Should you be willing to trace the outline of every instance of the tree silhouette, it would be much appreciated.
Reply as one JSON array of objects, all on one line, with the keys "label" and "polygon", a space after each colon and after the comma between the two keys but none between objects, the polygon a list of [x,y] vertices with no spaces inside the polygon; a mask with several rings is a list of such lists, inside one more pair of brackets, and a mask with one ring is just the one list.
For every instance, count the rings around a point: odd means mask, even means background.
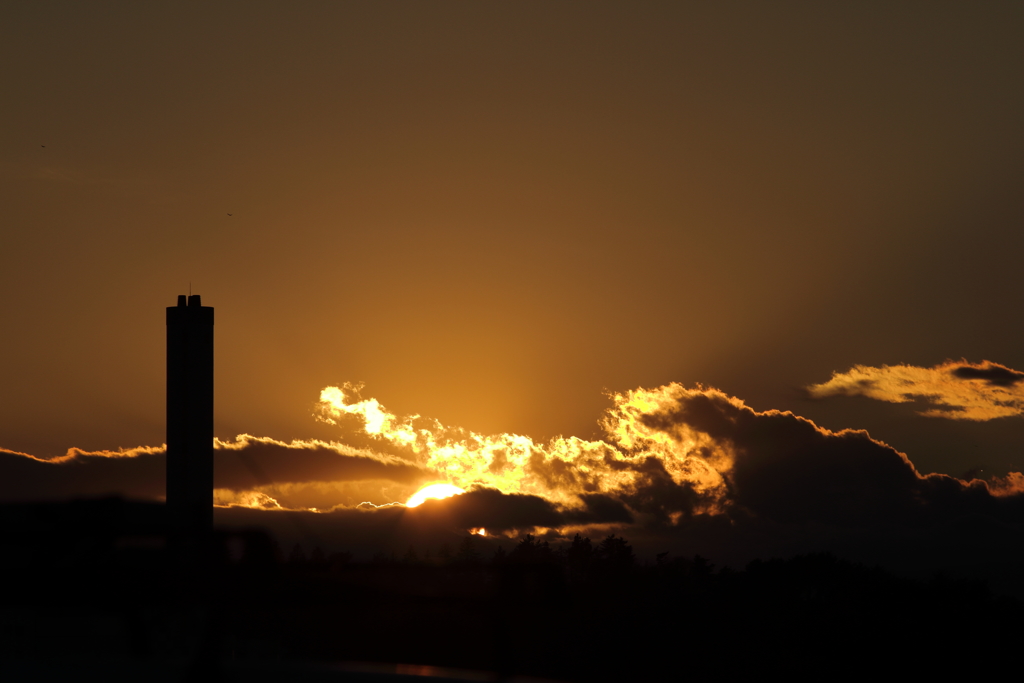
[{"label": "tree silhouette", "polygon": [[622,576],[629,572],[635,565],[635,556],[632,548],[625,538],[610,535],[600,543],[593,553],[595,565],[604,573],[610,575]]},{"label": "tree silhouette", "polygon": [[579,580],[583,579],[589,575],[594,554],[594,551],[589,537],[582,537],[577,533],[574,537],[572,542],[566,551],[565,558],[568,571],[570,577],[575,580]]},{"label": "tree silhouette", "polygon": [[294,565],[302,565],[306,563],[307,559],[306,555],[300,544],[296,543],[293,547],[289,555],[288,562]]},{"label": "tree silhouette", "polygon": [[550,563],[554,561],[555,557],[547,541],[538,543],[533,535],[527,534],[520,542],[517,546],[508,556],[509,561],[518,564],[531,564]]},{"label": "tree silhouette", "polygon": [[437,556],[441,564],[447,564],[451,560],[452,556],[452,551],[450,545],[446,543],[443,543],[440,548]]},{"label": "tree silhouette", "polygon": [[479,564],[480,560],[480,554],[477,550],[474,536],[470,535],[463,538],[455,558],[455,562],[460,564],[469,565]]}]

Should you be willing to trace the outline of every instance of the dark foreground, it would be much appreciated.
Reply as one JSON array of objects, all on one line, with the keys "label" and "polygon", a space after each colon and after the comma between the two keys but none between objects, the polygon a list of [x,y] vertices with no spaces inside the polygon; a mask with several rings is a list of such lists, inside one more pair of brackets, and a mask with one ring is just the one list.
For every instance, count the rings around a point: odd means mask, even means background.
[{"label": "dark foreground", "polygon": [[1,560],[9,577],[0,604],[0,676],[5,680],[52,680],[96,674],[115,680],[219,680],[360,681],[404,680],[414,674],[490,680],[533,678],[586,682],[713,678],[735,680],[780,675],[793,679],[842,679],[874,674],[979,672],[1014,654],[1024,632],[1021,604],[991,595],[984,583],[941,578],[915,582],[823,554],[750,563],[743,571],[721,570],[705,559],[659,556],[655,562],[639,563],[625,539],[582,540],[554,549],[527,536],[506,554],[484,558],[471,536],[428,557],[379,558],[369,563],[294,549],[285,557],[262,531],[216,535],[209,560],[199,563],[176,556],[162,525],[161,508],[113,500],[57,506],[3,506]]}]

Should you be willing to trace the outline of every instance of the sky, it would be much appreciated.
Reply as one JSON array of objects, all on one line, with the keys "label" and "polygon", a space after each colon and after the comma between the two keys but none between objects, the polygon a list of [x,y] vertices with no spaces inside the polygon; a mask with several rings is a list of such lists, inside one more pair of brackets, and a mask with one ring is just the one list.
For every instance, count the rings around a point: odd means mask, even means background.
[{"label": "sky", "polygon": [[[668,525],[734,508],[764,523],[846,524],[839,510],[780,511],[742,486],[745,457],[768,463],[803,451],[793,444],[754,453],[783,435],[874,452],[905,484],[897,498],[925,500],[943,485],[1017,511],[1013,473],[1023,471],[1022,368],[1023,231],[1024,9],[1019,3],[536,3],[252,2],[11,2],[0,8],[0,285],[5,293],[0,351],[0,456],[19,475],[1,486],[4,499],[101,494],[160,497],[165,408],[164,309],[190,290],[216,309],[216,422],[221,502],[238,504],[258,493],[300,508],[395,502],[424,482],[457,479],[475,495],[535,496],[552,528],[615,518],[648,529],[646,514]],[[541,465],[497,478],[440,468],[441,433],[461,444],[518,435],[555,463],[574,439],[640,462],[608,422],[640,395],[657,397],[625,421],[675,438],[675,452],[647,433],[643,462],[661,462],[673,485],[642,503],[639,484],[541,484]],[[367,430],[366,411],[339,409],[374,399],[396,418],[423,416],[415,447]],[[758,438],[705,423],[712,414],[778,426]],[[871,466],[857,460],[844,481],[874,482]],[[1020,533],[1020,512],[983,513]],[[284,492],[303,482],[321,482],[318,496]],[[339,403],[321,400],[328,386],[347,396]],[[359,475],[332,473],[341,458]]]}]

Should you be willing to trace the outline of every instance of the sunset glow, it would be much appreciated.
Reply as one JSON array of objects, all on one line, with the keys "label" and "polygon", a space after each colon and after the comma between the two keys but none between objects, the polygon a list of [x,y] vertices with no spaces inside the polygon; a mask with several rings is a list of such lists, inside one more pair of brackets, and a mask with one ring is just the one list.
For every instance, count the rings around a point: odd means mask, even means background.
[{"label": "sunset glow", "polygon": [[465,490],[450,484],[441,483],[429,485],[421,489],[407,501],[406,507],[412,508],[420,505],[428,499],[445,499],[457,495],[465,493]]},{"label": "sunset glow", "polygon": [[653,389],[639,389],[611,395],[614,404],[601,421],[608,437],[604,440],[586,440],[575,437],[560,437],[541,444],[526,436],[509,433],[486,435],[444,425],[417,415],[401,417],[388,412],[376,399],[361,399],[358,386],[327,387],[322,391],[318,418],[332,425],[349,415],[360,421],[362,432],[409,453],[410,458],[463,489],[475,486],[496,489],[504,493],[537,495],[560,505],[579,506],[581,494],[599,493],[621,495],[637,490],[649,476],[647,460],[656,460],[676,485],[691,487],[701,496],[700,508],[714,512],[725,491],[725,477],[731,469],[733,455],[728,444],[714,442],[706,435],[679,424],[669,431],[649,425],[649,417],[671,409],[682,397],[706,395],[743,404],[712,389],[687,389],[676,383]]},{"label": "sunset glow", "polygon": [[778,2],[72,2],[12,2],[0,21],[4,97],[0,175],[3,323],[0,348],[0,556],[7,578],[0,614],[18,628],[0,642],[0,668],[97,679],[119,670],[192,676],[486,679],[585,682],[855,677],[902,670],[936,683],[1013,655],[1024,636],[1024,143],[1024,1]]}]

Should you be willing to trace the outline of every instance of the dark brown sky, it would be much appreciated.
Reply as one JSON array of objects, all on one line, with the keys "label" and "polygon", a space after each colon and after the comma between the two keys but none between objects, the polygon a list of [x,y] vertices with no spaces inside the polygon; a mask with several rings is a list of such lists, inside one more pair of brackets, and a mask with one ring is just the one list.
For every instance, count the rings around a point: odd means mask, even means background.
[{"label": "dark brown sky", "polygon": [[513,3],[246,3],[7,2],[0,11],[0,313],[0,447],[38,455],[159,444],[164,440],[164,311],[189,285],[216,309],[218,437],[247,433],[283,439],[332,436],[309,416],[323,386],[358,381],[396,413],[418,413],[482,432],[595,436],[608,391],[679,382],[715,385],[759,410],[790,409],[832,429],[862,427],[901,450],[923,471],[1022,470],[1020,417],[973,423],[919,417],[912,407],[852,398],[807,401],[800,390],[859,364],[933,366],[947,359],[988,360],[1024,370],[1021,309],[1024,304],[1024,166],[1024,7],[1019,3],[771,3]]}]

